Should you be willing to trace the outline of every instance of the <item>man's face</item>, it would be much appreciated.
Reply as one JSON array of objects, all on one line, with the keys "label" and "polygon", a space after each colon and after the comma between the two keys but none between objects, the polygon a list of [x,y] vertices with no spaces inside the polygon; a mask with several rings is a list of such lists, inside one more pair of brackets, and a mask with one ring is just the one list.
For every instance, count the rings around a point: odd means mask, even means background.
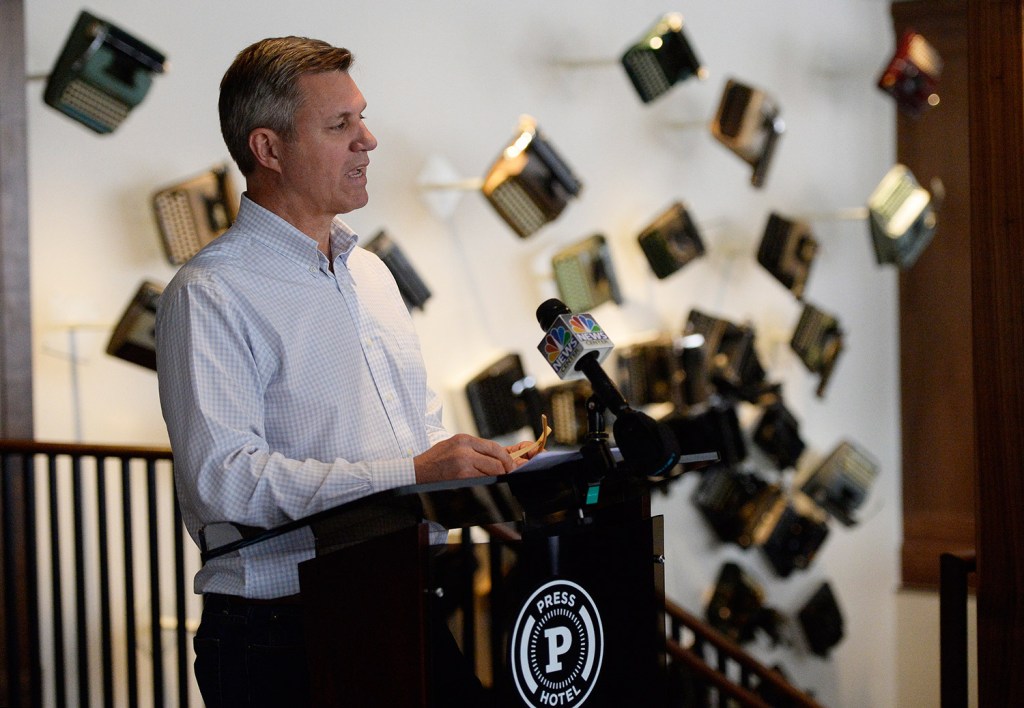
[{"label": "man's face", "polygon": [[378,143],[362,121],[367,102],[348,73],[340,71],[301,75],[297,81],[303,100],[295,115],[293,139],[282,144],[281,168],[283,183],[309,216],[329,216],[352,211],[365,205],[368,201],[366,172],[369,161],[369,153]]}]

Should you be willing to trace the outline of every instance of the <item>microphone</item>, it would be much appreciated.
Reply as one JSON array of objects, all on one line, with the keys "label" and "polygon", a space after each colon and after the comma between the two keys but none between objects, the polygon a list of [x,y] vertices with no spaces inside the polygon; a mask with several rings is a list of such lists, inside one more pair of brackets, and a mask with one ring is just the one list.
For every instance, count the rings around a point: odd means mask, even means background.
[{"label": "microphone", "polygon": [[567,381],[589,379],[596,394],[604,407],[616,415],[629,406],[600,365],[615,346],[607,335],[589,313],[573,314],[562,301],[552,298],[541,304],[537,311],[538,322],[546,333],[538,348],[561,380]]},{"label": "microphone", "polygon": [[590,314],[573,314],[562,301],[552,298],[541,304],[536,313],[538,322],[546,333],[538,347],[561,380],[588,379],[598,402],[614,416],[613,434],[625,460],[649,476],[656,476],[666,473],[678,462],[680,454],[677,441],[669,428],[642,412],[633,409],[601,366],[613,347],[612,342]]}]

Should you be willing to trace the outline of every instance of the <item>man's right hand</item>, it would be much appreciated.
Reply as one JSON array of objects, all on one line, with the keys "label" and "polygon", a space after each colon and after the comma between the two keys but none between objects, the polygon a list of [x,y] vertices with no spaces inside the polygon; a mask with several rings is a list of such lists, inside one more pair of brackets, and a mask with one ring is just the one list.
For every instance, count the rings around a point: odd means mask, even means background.
[{"label": "man's right hand", "polygon": [[438,443],[414,458],[416,481],[420,483],[485,476],[495,476],[507,473],[517,466],[504,446],[495,442],[465,434],[457,434]]}]

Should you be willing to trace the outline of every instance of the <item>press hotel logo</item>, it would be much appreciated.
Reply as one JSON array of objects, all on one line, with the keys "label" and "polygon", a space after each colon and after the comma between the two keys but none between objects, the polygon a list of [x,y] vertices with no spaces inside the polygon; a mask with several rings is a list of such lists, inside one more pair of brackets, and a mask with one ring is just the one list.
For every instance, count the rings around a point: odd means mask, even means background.
[{"label": "press hotel logo", "polygon": [[604,647],[603,631],[599,612],[591,597],[581,586],[566,580],[553,580],[538,588],[523,605],[513,629],[510,656],[512,672],[517,690],[526,704],[535,708],[550,706],[580,706],[587,700],[600,674]]}]

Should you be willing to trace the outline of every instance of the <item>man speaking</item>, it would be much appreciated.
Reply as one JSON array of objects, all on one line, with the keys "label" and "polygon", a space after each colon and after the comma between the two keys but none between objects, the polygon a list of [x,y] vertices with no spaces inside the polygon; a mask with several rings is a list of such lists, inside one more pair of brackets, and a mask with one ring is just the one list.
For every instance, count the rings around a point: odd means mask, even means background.
[{"label": "man speaking", "polygon": [[[531,455],[513,460],[509,453],[530,443],[508,447],[464,434],[451,435],[442,427],[440,398],[429,389],[416,333],[392,275],[377,257],[357,246],[358,236],[337,216],[365,206],[370,155],[378,143],[365,122],[366,101],[349,73],[352,53],[318,40],[288,36],[260,41],[241,51],[222,78],[219,103],[221,129],[228,148],[247,184],[234,225],[181,268],[159,299],[156,330],[159,394],[174,456],[177,492],[185,525],[197,544],[204,526],[223,522],[267,529],[387,488],[423,482],[507,473]],[[197,677],[206,705],[300,705],[309,701],[297,565],[315,554],[312,536],[305,528],[209,561],[195,576],[195,591],[204,595],[204,613],[195,641]]]}]

